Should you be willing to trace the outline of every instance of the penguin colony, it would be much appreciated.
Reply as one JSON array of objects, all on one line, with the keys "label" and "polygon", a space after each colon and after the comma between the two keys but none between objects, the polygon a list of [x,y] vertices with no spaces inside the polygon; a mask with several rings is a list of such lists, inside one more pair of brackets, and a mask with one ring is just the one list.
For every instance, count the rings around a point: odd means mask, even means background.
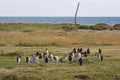
[{"label": "penguin colony", "polygon": [[[82,50],[82,48],[77,48],[79,49],[74,48],[71,52],[70,51],[68,55],[65,55],[61,57],[56,56],[50,53],[49,52],[47,48],[46,49],[43,55],[39,52],[36,52],[35,55],[31,55],[31,57],[28,57],[27,55],[26,59],[26,63],[34,63],[39,64],[40,59],[43,59],[45,63],[49,63],[49,61],[53,61],[55,63],[63,63],[65,59],[69,59],[68,60],[69,63],[76,62],[81,66],[86,63],[84,62],[85,60],[85,58],[86,60],[89,55],[90,57],[90,49],[89,48],[85,51]],[[98,60],[102,62],[103,60],[102,50],[100,49],[99,48],[97,53],[95,53],[94,57],[95,55],[98,59]],[[16,59],[17,63],[20,63],[21,61],[21,57],[19,54]],[[91,63],[94,63],[94,61],[91,61]]]}]

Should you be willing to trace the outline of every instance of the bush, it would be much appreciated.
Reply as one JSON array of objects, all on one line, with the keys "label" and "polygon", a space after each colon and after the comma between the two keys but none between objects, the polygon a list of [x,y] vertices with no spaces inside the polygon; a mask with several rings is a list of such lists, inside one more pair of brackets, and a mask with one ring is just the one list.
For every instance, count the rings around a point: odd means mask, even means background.
[{"label": "bush", "polygon": [[104,23],[100,23],[95,25],[94,25],[90,27],[92,30],[106,30],[111,28],[112,27]]},{"label": "bush", "polygon": [[86,25],[81,25],[80,24],[79,29],[90,29],[90,26]]},{"label": "bush", "polygon": [[112,27],[116,30],[120,30],[120,24],[116,24]]},{"label": "bush", "polygon": [[62,30],[63,29],[66,31],[70,31],[77,30],[77,28],[78,30],[77,25],[71,24],[65,24],[62,26]]}]

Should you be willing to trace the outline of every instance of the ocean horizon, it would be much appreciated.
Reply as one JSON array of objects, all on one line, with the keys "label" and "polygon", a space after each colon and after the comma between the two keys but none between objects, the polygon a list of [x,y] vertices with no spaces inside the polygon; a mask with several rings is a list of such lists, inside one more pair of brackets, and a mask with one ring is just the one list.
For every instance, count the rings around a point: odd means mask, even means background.
[{"label": "ocean horizon", "polygon": [[[54,24],[58,24],[67,23],[74,24],[74,17],[0,17],[0,23],[43,23],[43,24],[47,23]],[[88,25],[92,25],[100,23],[105,23],[112,26],[112,25],[116,24],[120,24],[120,17],[77,17],[77,24]]]}]

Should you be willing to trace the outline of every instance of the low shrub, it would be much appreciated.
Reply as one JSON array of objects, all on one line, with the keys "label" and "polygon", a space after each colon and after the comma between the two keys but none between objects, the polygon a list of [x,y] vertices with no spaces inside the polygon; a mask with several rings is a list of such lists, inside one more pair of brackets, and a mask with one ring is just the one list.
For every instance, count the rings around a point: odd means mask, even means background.
[{"label": "low shrub", "polygon": [[90,26],[86,25],[81,25],[80,24],[79,29],[90,29]]},{"label": "low shrub", "polygon": [[120,30],[120,24],[117,24],[113,25],[113,28],[116,30]]},{"label": "low shrub", "polygon": [[78,29],[76,25],[72,24],[65,24],[62,26],[62,30],[63,29],[66,31],[70,31],[77,30]]},{"label": "low shrub", "polygon": [[99,23],[90,27],[92,30],[106,30],[111,28],[112,27],[104,23]]}]

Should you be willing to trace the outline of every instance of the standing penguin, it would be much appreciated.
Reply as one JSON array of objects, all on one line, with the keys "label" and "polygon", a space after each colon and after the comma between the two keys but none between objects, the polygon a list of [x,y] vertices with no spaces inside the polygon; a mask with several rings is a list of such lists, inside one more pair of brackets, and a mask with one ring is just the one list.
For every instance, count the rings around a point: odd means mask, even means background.
[{"label": "standing penguin", "polygon": [[21,58],[21,56],[19,54],[16,59],[18,64],[19,62],[20,64]]},{"label": "standing penguin", "polygon": [[34,57],[34,63],[39,64],[39,57],[37,56],[38,57]]},{"label": "standing penguin", "polygon": [[30,62],[33,63],[34,61],[34,55],[31,55]]},{"label": "standing penguin", "polygon": [[58,64],[59,60],[58,56],[54,56],[54,60],[56,64],[57,62]]},{"label": "standing penguin", "polygon": [[49,59],[48,61],[48,58],[46,54],[44,58],[46,64],[47,62],[48,64]]},{"label": "standing penguin", "polygon": [[59,61],[59,63],[63,63],[63,58],[60,58]]},{"label": "standing penguin", "polygon": [[101,54],[102,54],[102,50],[99,48],[98,53]]},{"label": "standing penguin", "polygon": [[49,55],[49,52],[47,48],[46,49],[45,53],[48,55]]},{"label": "standing penguin", "polygon": [[49,54],[49,57],[52,62],[53,60],[53,56],[54,58],[53,54]]},{"label": "standing penguin", "polygon": [[39,59],[42,59],[42,54],[40,52],[39,57]]},{"label": "standing penguin", "polygon": [[36,52],[36,58],[38,56],[40,60],[42,57],[42,56],[40,52]]},{"label": "standing penguin", "polygon": [[81,57],[79,60],[79,65],[82,66],[83,64],[83,59]]},{"label": "standing penguin", "polygon": [[87,54],[90,54],[90,49],[88,47],[87,52]]},{"label": "standing penguin", "polygon": [[78,53],[78,59],[81,58],[81,53]]},{"label": "standing penguin", "polygon": [[68,57],[68,61],[71,62],[72,62],[72,56],[70,54]]},{"label": "standing penguin", "polygon": [[80,54],[83,50],[82,48],[79,48],[79,49]]},{"label": "standing penguin", "polygon": [[26,57],[26,63],[29,63],[30,62],[30,58],[28,57]]},{"label": "standing penguin", "polygon": [[78,53],[77,52],[76,48],[73,49],[74,54]]},{"label": "standing penguin", "polygon": [[103,61],[103,57],[100,53],[98,57],[100,61]]},{"label": "standing penguin", "polygon": [[84,53],[85,58],[86,57],[88,56],[87,51],[84,52]]}]

